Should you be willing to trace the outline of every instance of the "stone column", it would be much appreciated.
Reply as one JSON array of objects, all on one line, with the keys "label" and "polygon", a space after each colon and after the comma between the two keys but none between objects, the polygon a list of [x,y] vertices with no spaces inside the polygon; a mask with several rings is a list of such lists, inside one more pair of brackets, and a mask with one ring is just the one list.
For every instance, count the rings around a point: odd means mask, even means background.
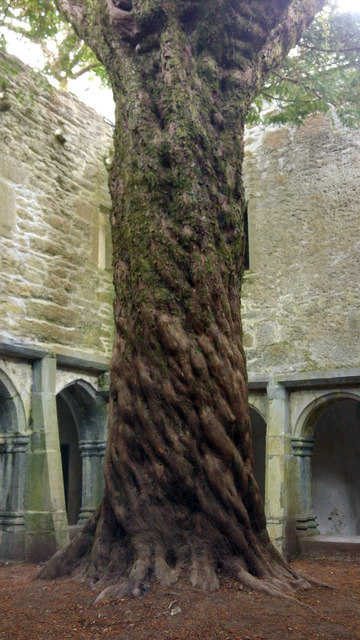
[{"label": "stone column", "polygon": [[24,491],[26,467],[26,453],[30,437],[26,434],[14,433],[0,434],[0,559],[4,560],[15,559],[20,560],[24,559],[25,547]]},{"label": "stone column", "polygon": [[267,388],[268,402],[266,453],[266,508],[267,526],[270,537],[279,551],[284,552],[285,538],[285,530],[287,511],[286,470],[287,458],[290,452],[289,435],[289,416],[288,395],[286,389],[270,380]]},{"label": "stone column", "polygon": [[79,515],[78,524],[83,524],[98,506],[101,500],[104,488],[103,462],[106,448],[106,441],[92,440],[83,440],[79,442],[82,459],[82,502]]},{"label": "stone column", "polygon": [[314,440],[311,438],[301,437],[291,438],[291,447],[294,458],[293,467],[292,497],[294,504],[294,510],[296,518],[296,530],[300,533],[308,535],[314,535],[319,533],[317,527],[313,510],[312,501],[311,457],[313,454]]},{"label": "stone column", "polygon": [[69,541],[68,526],[66,513],[59,438],[56,403],[56,357],[47,356],[34,362],[33,367],[32,414],[32,431],[30,437],[30,447],[27,480],[26,501],[26,559],[32,561],[37,561],[46,559]]}]

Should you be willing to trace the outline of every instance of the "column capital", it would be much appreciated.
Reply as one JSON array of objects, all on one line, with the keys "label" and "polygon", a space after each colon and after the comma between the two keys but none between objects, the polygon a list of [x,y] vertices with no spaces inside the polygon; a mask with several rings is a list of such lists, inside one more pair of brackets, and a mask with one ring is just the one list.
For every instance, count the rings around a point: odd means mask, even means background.
[{"label": "column capital", "polygon": [[106,448],[106,441],[94,440],[79,440],[79,448],[81,452],[81,457],[104,456]]},{"label": "column capital", "polygon": [[314,442],[314,438],[302,437],[292,437],[291,442],[292,452],[294,456],[309,457],[313,455]]},{"label": "column capital", "polygon": [[30,437],[28,434],[12,433],[5,434],[0,434],[0,453],[21,453],[26,451],[28,446]]}]

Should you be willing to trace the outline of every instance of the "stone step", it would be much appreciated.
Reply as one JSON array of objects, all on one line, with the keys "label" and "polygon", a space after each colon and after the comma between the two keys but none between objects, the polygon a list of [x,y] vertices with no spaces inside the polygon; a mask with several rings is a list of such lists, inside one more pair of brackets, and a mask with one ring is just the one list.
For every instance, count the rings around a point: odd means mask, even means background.
[{"label": "stone step", "polygon": [[340,536],[317,535],[308,537],[302,536],[299,537],[300,554],[303,557],[326,557],[342,555],[360,556],[360,536]]}]

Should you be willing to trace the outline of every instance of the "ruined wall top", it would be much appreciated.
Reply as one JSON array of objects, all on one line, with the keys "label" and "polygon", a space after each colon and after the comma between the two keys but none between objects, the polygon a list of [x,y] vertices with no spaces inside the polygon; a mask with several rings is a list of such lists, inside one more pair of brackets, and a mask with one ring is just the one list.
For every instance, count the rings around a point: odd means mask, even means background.
[{"label": "ruined wall top", "polygon": [[102,118],[72,95],[55,89],[42,77],[11,56],[0,53],[0,222],[1,316],[0,341],[28,343],[44,346],[59,353],[72,354],[75,350],[108,358],[111,350],[112,336],[112,282],[109,219],[110,201],[107,188],[107,173],[105,160],[111,147],[112,131]]},{"label": "ruined wall top", "polygon": [[243,290],[243,315],[248,364],[250,373],[279,373],[319,369],[335,369],[359,366],[360,356],[360,226],[360,133],[337,126],[323,115],[313,115],[298,128],[284,127],[262,131],[255,129],[249,131],[245,153],[244,174],[248,211],[250,246],[250,271],[246,274]]}]

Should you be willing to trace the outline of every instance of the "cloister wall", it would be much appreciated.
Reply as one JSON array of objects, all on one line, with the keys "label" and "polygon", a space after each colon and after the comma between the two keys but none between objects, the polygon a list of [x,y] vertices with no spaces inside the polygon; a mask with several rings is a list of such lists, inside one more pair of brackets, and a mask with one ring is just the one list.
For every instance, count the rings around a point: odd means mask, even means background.
[{"label": "cloister wall", "polygon": [[244,177],[248,209],[250,256],[250,269],[245,277],[242,300],[248,367],[251,374],[269,374],[322,369],[331,369],[360,366],[360,238],[359,231],[360,209],[360,131],[351,131],[333,123],[330,118],[319,114],[309,118],[298,128],[284,127],[262,131],[258,129],[250,130],[247,137],[244,167]]},{"label": "cloister wall", "polygon": [[82,352],[97,353],[107,361],[110,355],[112,339],[112,279],[109,219],[110,199],[108,194],[106,160],[111,146],[112,130],[101,117],[70,94],[56,90],[43,78],[15,59],[1,52],[0,57],[0,79],[3,87],[0,96],[0,304],[1,314],[0,341],[31,343],[64,353]]},{"label": "cloister wall", "polygon": [[[78,472],[83,478],[78,484],[79,523],[95,509],[102,490],[102,465],[106,433],[106,375],[112,343],[112,285],[107,165],[113,132],[100,116],[70,95],[56,90],[16,59],[0,54],[0,245],[0,417],[5,416],[5,430],[0,423],[0,545],[2,557],[41,559],[67,542],[69,518],[64,487],[71,491],[71,474],[65,483],[62,448],[78,446]],[[250,267],[244,278],[242,298],[245,346],[248,360],[250,404],[260,440],[255,447],[262,466],[261,475],[270,535],[281,550],[290,555],[297,545],[297,536],[318,533],[317,514],[314,509],[311,460],[314,450],[317,466],[316,482],[331,483],[336,502],[352,489],[345,465],[337,465],[338,477],[331,478],[321,459],[327,451],[327,424],[334,423],[340,439],[346,435],[338,416],[345,401],[354,401],[343,420],[349,418],[351,435],[358,432],[353,423],[360,407],[360,235],[360,134],[335,125],[322,115],[315,115],[296,130],[289,127],[248,131],[244,168],[249,227]],[[324,521],[332,504],[325,506],[318,497],[319,512]],[[70,418],[74,436],[71,443],[65,441]],[[360,527],[360,515],[349,523]],[[11,416],[19,416],[11,426]]]}]

